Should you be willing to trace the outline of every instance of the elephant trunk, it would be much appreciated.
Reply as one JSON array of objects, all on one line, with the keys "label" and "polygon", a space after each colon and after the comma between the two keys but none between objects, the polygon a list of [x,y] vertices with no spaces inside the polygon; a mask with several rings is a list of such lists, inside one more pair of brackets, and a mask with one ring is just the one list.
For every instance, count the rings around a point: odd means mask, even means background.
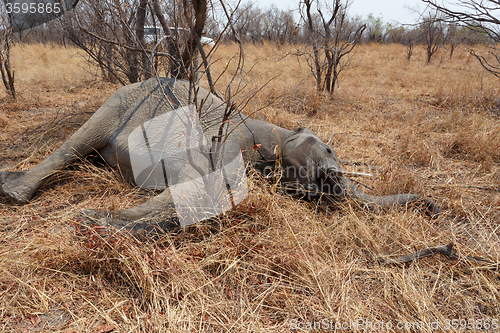
[{"label": "elephant trunk", "polygon": [[432,217],[437,217],[440,213],[439,207],[429,199],[415,194],[401,194],[385,196],[373,196],[365,193],[358,188],[352,181],[345,177],[343,177],[346,185],[346,195],[367,206],[372,208],[377,207],[387,208],[405,205],[410,203],[419,202],[423,203],[427,209],[427,213]]}]

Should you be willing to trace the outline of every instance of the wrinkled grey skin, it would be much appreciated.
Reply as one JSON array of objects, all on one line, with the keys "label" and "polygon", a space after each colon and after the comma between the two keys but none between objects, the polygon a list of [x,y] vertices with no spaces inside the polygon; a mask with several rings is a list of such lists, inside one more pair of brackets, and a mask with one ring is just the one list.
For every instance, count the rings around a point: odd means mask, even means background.
[{"label": "wrinkled grey skin", "polygon": [[[122,87],[104,103],[87,122],[50,156],[32,169],[19,172],[0,171],[0,189],[2,194],[18,204],[24,204],[30,201],[39,187],[53,174],[79,158],[97,150],[109,165],[119,168],[120,172],[128,182],[134,183],[128,147],[128,137],[131,132],[146,121],[180,106],[194,103],[201,112],[200,119],[207,142],[212,142],[212,138],[218,135],[226,104],[202,88],[198,89],[194,100],[189,98],[189,86],[187,82],[153,78],[144,82]],[[241,148],[245,163],[266,174],[275,169],[276,165],[281,165],[280,179],[293,194],[300,194],[307,199],[313,199],[322,195],[334,200],[350,197],[369,207],[376,206],[387,207],[421,201],[426,205],[431,215],[439,215],[439,208],[428,199],[412,194],[404,194],[389,196],[371,196],[361,191],[346,177],[330,172],[330,170],[342,170],[335,151],[321,140],[314,132],[301,127],[292,132],[264,121],[245,118],[241,113],[232,117],[230,122],[226,122],[225,134],[230,132],[227,140],[238,144]],[[83,210],[82,219],[89,219],[105,226],[121,227],[131,230],[142,230],[153,225],[161,229],[167,229],[176,226],[174,204],[168,187],[160,194],[139,206],[110,213],[88,210]],[[303,172],[296,173],[302,167]]]}]

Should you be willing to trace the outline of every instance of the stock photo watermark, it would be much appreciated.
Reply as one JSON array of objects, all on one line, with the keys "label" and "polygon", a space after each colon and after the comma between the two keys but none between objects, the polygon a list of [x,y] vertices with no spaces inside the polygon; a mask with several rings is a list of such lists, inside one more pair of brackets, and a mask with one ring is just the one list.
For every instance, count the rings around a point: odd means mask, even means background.
[{"label": "stock photo watermark", "polygon": [[498,330],[500,323],[499,319],[466,319],[462,318],[454,319],[436,320],[428,322],[416,321],[395,321],[373,320],[362,318],[352,320],[336,321],[325,318],[317,321],[303,321],[296,319],[289,320],[289,328],[292,330],[299,330],[303,331],[314,330],[332,331],[337,330],[368,330],[372,331],[385,330],[425,330],[455,330],[459,329],[466,330]]},{"label": "stock photo watermark", "polygon": [[247,194],[247,180],[242,153],[239,146],[222,140],[210,142],[205,138],[195,105],[189,105],[166,113],[147,121],[132,131],[128,138],[131,164],[136,184],[143,188],[161,190],[169,188],[181,226],[187,226],[218,215],[227,211],[239,204]]}]

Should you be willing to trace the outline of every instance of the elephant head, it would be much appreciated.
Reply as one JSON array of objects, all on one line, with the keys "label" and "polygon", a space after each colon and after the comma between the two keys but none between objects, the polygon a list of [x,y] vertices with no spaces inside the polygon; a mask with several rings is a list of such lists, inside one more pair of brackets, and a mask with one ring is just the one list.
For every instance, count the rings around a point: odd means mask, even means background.
[{"label": "elephant head", "polygon": [[434,216],[440,213],[439,208],[430,200],[414,194],[402,194],[386,196],[375,196],[367,194],[360,190],[349,178],[353,176],[370,176],[366,174],[343,171],[335,151],[318,137],[314,132],[303,127],[299,127],[284,139],[281,148],[281,182],[283,183],[285,192],[309,200],[322,196],[331,201],[336,201],[349,197],[368,207],[388,207],[420,201],[426,205],[429,215]]}]

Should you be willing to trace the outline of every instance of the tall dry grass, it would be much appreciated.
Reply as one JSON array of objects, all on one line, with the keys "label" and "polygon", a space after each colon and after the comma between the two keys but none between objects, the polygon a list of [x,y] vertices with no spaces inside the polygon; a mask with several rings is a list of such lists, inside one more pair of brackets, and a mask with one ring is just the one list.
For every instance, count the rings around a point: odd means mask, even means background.
[{"label": "tall dry grass", "polygon": [[[81,208],[114,210],[137,205],[150,195],[121,181],[119,172],[86,159],[52,178],[29,205],[15,206],[0,197],[0,324],[3,331],[126,332],[290,332],[300,323],[369,320],[372,326],[360,326],[360,331],[375,331],[383,320],[386,331],[446,331],[447,320],[460,319],[489,322],[500,319],[498,270],[465,259],[454,263],[438,255],[401,267],[378,264],[374,257],[399,255],[452,241],[461,256],[478,256],[499,262],[500,181],[499,80],[488,74],[463,50],[458,50],[450,61],[446,52],[438,54],[431,65],[425,65],[424,51],[418,48],[410,62],[406,61],[404,48],[397,45],[364,45],[357,48],[352,63],[357,65],[342,74],[339,86],[333,96],[316,92],[306,62],[293,56],[294,46],[246,45],[243,81],[247,94],[269,82],[251,101],[245,111],[288,128],[295,128],[299,122],[316,131],[326,142],[331,136],[333,145],[346,168],[375,174],[367,183],[379,194],[412,192],[431,197],[444,211],[439,218],[431,220],[412,206],[383,211],[364,211],[349,201],[340,204],[330,215],[313,204],[280,195],[272,184],[253,179],[249,196],[236,210],[210,222],[203,222],[159,239],[139,240],[123,234],[109,239],[76,237],[73,219]],[[89,116],[84,112],[96,109],[116,87],[98,81],[75,50],[35,45],[13,50],[20,58],[14,61],[20,100],[14,103],[4,98],[0,110],[0,169],[26,169],[41,161]],[[238,51],[236,45],[223,45],[214,56],[214,74],[227,70],[217,85],[223,88],[236,69],[230,57]],[[408,325],[398,330],[397,322]]]}]

